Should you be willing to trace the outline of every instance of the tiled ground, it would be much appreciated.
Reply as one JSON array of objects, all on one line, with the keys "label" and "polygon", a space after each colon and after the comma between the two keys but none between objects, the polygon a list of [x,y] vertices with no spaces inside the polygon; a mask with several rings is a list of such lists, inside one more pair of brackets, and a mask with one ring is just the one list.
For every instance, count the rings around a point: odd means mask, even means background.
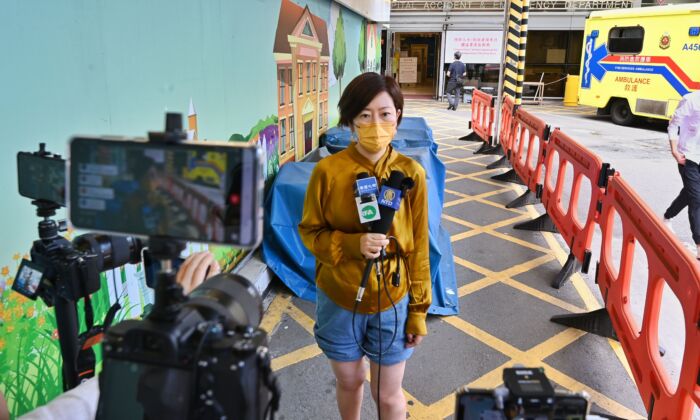
[{"label": "tiled ground", "polygon": [[[613,414],[623,418],[645,418],[645,411],[618,343],[552,323],[548,320],[554,315],[592,310],[601,306],[578,274],[559,291],[548,285],[567,255],[554,234],[519,231],[512,229],[513,224],[536,217],[540,210],[535,206],[508,210],[503,206],[521,193],[521,187],[490,180],[491,175],[501,173],[503,169],[487,170],[485,166],[497,157],[472,154],[480,144],[458,141],[467,131],[468,105],[455,112],[447,111],[445,103],[428,100],[408,100],[405,115],[426,117],[439,147],[439,155],[446,165],[447,171],[443,222],[452,239],[461,311],[458,316],[429,318],[429,335],[408,361],[404,384],[410,418],[427,419],[451,418],[454,411],[454,389],[463,385],[490,389],[501,384],[502,369],[518,363],[528,366],[543,366],[548,377],[559,387],[588,393],[597,412]],[[327,361],[316,345],[312,336],[314,304],[291,296],[279,286],[262,326],[271,333],[271,350],[274,356],[273,366],[280,377],[283,393],[279,419],[318,419],[339,418],[335,404],[334,379]],[[375,418],[375,409],[366,386],[362,419]]]}]

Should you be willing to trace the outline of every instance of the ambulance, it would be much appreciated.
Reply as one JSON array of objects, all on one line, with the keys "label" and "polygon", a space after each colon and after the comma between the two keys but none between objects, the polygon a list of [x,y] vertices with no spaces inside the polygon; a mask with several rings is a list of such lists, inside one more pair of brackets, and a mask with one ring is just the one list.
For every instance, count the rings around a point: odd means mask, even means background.
[{"label": "ambulance", "polygon": [[629,125],[638,117],[670,119],[683,95],[700,89],[700,3],[686,4],[612,10],[593,12],[586,21],[580,78],[578,104],[596,107],[599,115],[610,115],[614,124]]}]

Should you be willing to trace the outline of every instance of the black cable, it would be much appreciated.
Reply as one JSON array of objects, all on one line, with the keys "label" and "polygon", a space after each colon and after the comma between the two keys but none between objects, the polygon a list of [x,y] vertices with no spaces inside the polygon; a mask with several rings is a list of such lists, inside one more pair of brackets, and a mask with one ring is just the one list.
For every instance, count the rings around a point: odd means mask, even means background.
[{"label": "black cable", "polygon": [[[382,334],[381,311],[380,299],[381,297],[381,279],[384,272],[384,250],[382,249],[380,256],[380,261],[381,273],[377,270],[376,276],[377,280],[377,288],[378,328],[379,333],[378,344],[379,352],[378,361],[377,384],[377,412],[378,420],[381,420],[381,401],[380,397],[382,357],[383,353],[382,348]],[[393,345],[393,339],[388,349]],[[394,338],[396,333],[396,328],[394,331]]]},{"label": "black cable", "polygon": [[[386,254],[382,248],[379,259],[379,264],[375,268],[375,273],[377,280],[377,306],[378,310],[377,315],[379,336],[378,353],[374,353],[364,348],[357,338],[355,328],[355,317],[357,312],[357,308],[362,297],[358,293],[358,299],[356,299],[353,308],[351,326],[353,337],[357,345],[362,349],[365,354],[378,358],[377,387],[377,408],[378,420],[381,420],[380,399],[381,369],[381,363],[382,357],[391,347],[395,341],[398,329],[398,311],[394,302],[388,290],[387,279],[387,274],[385,270],[384,258]],[[383,276],[384,289],[394,311],[394,328],[392,338],[386,349],[382,349],[382,338],[381,307],[380,303],[381,297],[381,288],[382,278]],[[399,285],[401,262],[402,257],[401,248],[398,240],[394,235],[387,238],[394,241],[396,248],[395,260],[396,262],[396,273],[394,273],[396,282],[391,281],[395,287]],[[373,262],[376,263],[377,259],[372,260],[368,260],[365,271],[370,270]]]},{"label": "black cable", "polygon": [[354,328],[355,324],[355,318],[359,302],[360,301],[356,300],[353,307],[351,324],[351,329],[353,333],[353,337],[356,344],[365,353],[370,356],[378,357],[380,352],[381,353],[385,353],[393,344],[395,340],[398,327],[398,312],[392,300],[392,305],[394,310],[395,318],[395,326],[393,335],[389,345],[384,349],[379,348],[379,353],[377,353],[375,353],[367,349],[360,343],[358,339]]}]

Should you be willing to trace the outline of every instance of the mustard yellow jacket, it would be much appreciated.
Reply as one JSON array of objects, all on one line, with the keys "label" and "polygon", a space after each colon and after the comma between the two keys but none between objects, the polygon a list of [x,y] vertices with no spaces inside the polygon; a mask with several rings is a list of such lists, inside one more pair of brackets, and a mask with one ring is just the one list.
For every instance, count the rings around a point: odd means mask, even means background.
[{"label": "mustard yellow jacket", "polygon": [[[410,292],[406,334],[427,335],[426,314],[431,302],[431,281],[429,261],[429,244],[427,190],[424,170],[417,162],[395,151],[391,146],[377,163],[373,164],[358,152],[353,142],[347,149],[319,161],[312,173],[306,194],[302,219],[298,227],[302,241],[316,258],[316,285],[337,304],[345,309],[352,310],[365,265],[367,261],[360,252],[360,237],[369,230],[359,222],[353,188],[358,173],[366,172],[380,180],[388,178],[392,170],[398,170],[414,180],[415,185],[402,199],[399,210],[395,214],[391,228],[387,236],[395,236],[400,244],[403,258],[399,287],[393,287],[390,276],[386,282],[393,301],[397,302]],[[374,313],[391,308],[391,303],[383,289],[378,306],[377,296],[378,284],[373,270],[362,301],[357,308],[360,313]],[[387,263],[392,273],[396,270],[395,258],[391,258]],[[395,252],[393,240],[387,248],[387,252]]]}]

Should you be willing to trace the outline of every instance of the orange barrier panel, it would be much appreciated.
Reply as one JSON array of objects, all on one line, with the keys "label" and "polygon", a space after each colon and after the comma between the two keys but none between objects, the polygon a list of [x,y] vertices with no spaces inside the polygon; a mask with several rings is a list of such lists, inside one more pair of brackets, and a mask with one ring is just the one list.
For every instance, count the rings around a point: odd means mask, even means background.
[{"label": "orange barrier panel", "polygon": [[513,121],[515,113],[515,104],[510,96],[505,96],[502,103],[501,110],[501,116],[498,139],[505,156],[510,160],[510,154],[513,130]]},{"label": "orange barrier panel", "polygon": [[[511,96],[504,96],[501,106],[501,110],[500,127],[498,127],[498,143],[501,147],[502,155],[497,161],[491,163],[486,166],[487,169],[505,168],[509,167],[508,161],[510,157],[511,142],[513,130],[513,121],[516,108]],[[495,151],[499,150],[497,145],[494,147]]]},{"label": "orange barrier panel", "polygon": [[[600,181],[606,179],[609,165],[602,162],[601,158],[575,141],[559,129],[555,129],[551,135],[547,144],[545,161],[546,173],[543,184],[542,201],[551,220],[570,248],[569,260],[553,283],[553,287],[558,288],[580,267],[584,273],[588,270],[590,258],[590,248],[598,215],[598,205],[605,193],[604,182]],[[589,201],[586,205],[587,215],[585,220],[580,220],[577,208],[583,179],[588,179],[591,190]],[[566,178],[567,163],[573,168],[573,176],[570,182],[570,196],[568,208],[563,209],[562,202]],[[555,158],[559,159],[556,180],[556,186],[552,184],[554,173]]]},{"label": "orange barrier panel", "polygon": [[469,126],[484,143],[490,145],[492,141],[493,124],[495,114],[493,104],[493,96],[482,92],[479,90],[474,90],[472,96],[472,110],[471,119]]},{"label": "orange barrier panel", "polygon": [[[662,224],[659,218],[618,174],[609,178],[607,192],[602,198],[602,210],[599,218],[603,239],[597,279],[609,316],[629,363],[640,394],[651,419],[675,420],[692,418],[694,404],[700,407],[700,295],[700,267],[694,259]],[[682,306],[684,320],[685,340],[684,352],[678,385],[675,391],[660,358],[658,336],[659,318],[664,283],[668,285]],[[642,326],[638,325],[632,314],[630,304],[630,288],[636,240],[646,253],[649,273]],[[614,216],[617,212],[622,225],[622,248],[618,272],[613,265],[612,246]]]},{"label": "orange barrier panel", "polygon": [[513,125],[511,141],[512,150],[511,153],[511,163],[515,172],[526,187],[533,192],[538,193],[538,185],[542,183],[541,176],[544,163],[545,151],[546,144],[549,137],[550,127],[541,119],[529,113],[520,107],[516,112]]}]

